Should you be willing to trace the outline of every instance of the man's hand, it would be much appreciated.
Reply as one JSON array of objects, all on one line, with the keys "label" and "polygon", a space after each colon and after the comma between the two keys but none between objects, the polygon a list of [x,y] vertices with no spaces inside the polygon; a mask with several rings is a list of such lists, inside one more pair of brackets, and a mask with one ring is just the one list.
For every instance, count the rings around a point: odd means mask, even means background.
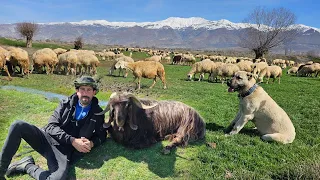
[{"label": "man's hand", "polygon": [[75,147],[79,152],[86,153],[90,152],[91,148],[92,148],[90,144],[90,141],[87,139],[83,137],[79,138],[74,139],[74,141],[72,143],[73,147]]},{"label": "man's hand", "polygon": [[90,150],[94,145],[93,142],[84,137],[81,137],[81,139],[84,140],[82,141],[86,143],[84,144],[88,144],[86,145],[90,146]]}]

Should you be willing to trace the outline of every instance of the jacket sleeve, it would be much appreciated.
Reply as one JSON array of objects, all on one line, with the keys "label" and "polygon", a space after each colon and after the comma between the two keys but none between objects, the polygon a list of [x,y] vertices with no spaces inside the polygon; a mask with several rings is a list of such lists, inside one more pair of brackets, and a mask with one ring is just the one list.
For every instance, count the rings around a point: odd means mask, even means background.
[{"label": "jacket sleeve", "polygon": [[91,139],[94,144],[94,147],[96,147],[100,145],[104,142],[105,142],[107,134],[107,133],[106,129],[103,128],[104,118],[106,116],[102,115],[99,115],[101,116],[95,116],[96,122],[95,126],[95,130],[93,134],[92,139]]},{"label": "jacket sleeve", "polygon": [[[72,144],[74,137],[73,137],[66,132],[60,127],[63,123],[64,121],[63,117],[68,117],[63,114],[65,111],[66,106],[65,103],[66,103],[65,101],[61,101],[59,105],[49,119],[48,124],[44,127],[44,131],[47,133],[57,141],[61,144]],[[70,111],[66,112],[69,113],[70,113]]]}]

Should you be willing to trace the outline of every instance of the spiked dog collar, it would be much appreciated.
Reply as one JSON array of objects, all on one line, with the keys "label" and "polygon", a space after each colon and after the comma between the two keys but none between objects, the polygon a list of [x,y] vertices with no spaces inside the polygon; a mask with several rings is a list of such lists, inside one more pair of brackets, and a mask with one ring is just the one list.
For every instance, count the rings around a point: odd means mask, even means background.
[{"label": "spiked dog collar", "polygon": [[254,84],[248,91],[242,94],[239,93],[238,96],[239,98],[243,98],[250,95],[251,94],[255,91],[258,86],[258,84]]}]

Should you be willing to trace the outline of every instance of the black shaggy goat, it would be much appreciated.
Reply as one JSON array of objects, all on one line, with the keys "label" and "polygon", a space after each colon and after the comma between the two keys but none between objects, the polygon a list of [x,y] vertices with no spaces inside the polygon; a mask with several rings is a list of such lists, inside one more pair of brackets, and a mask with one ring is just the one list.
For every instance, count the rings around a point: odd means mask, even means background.
[{"label": "black shaggy goat", "polygon": [[178,145],[185,146],[189,143],[188,142],[204,138],[205,134],[205,124],[201,116],[192,108],[180,102],[174,101],[159,101],[138,99],[131,94],[127,93],[119,94],[113,93],[105,110],[98,114],[103,114],[109,111],[109,118],[104,126],[109,129],[112,137],[116,141],[129,147],[138,148],[144,148],[149,146],[158,141],[165,139],[168,139],[172,142],[162,150],[166,154],[170,153],[171,149]]}]

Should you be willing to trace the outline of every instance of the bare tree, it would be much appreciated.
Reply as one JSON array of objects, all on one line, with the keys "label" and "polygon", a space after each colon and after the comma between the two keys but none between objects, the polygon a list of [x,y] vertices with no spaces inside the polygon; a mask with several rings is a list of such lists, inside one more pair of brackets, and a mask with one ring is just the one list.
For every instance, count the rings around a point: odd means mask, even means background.
[{"label": "bare tree", "polygon": [[291,41],[295,38],[299,31],[299,29],[293,26],[296,20],[295,14],[288,10],[284,8],[276,8],[271,10],[267,10],[263,8],[257,7],[244,21],[246,28],[240,34],[240,41],[239,46],[250,49],[255,53],[256,59],[265,57],[264,56],[270,49],[280,45],[283,43],[287,43]]},{"label": "bare tree", "polygon": [[83,46],[83,41],[82,37],[77,37],[75,41],[74,42],[74,49],[78,49],[77,50],[82,48]]},{"label": "bare tree", "polygon": [[17,32],[19,32],[21,36],[25,37],[26,39],[26,47],[32,47],[32,42],[33,36],[37,33],[39,28],[38,24],[29,22],[23,22],[21,23],[17,23],[16,27],[15,27]]}]

